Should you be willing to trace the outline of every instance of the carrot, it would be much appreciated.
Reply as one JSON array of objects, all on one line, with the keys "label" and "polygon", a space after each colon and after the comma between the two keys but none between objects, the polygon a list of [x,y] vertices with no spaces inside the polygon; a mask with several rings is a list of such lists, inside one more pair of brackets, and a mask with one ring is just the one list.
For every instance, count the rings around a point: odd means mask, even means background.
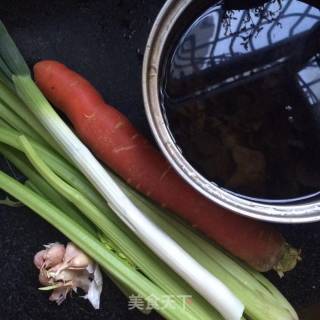
[{"label": "carrot", "polygon": [[93,151],[95,155],[127,181],[132,186],[163,206],[178,214],[196,228],[218,243],[234,255],[245,261],[259,271],[267,271],[273,268],[285,271],[294,267],[298,256],[297,252],[289,247],[280,233],[275,230],[271,225],[248,219],[232,213],[214,204],[192,188],[177,174],[158,150],[144,137],[137,130],[125,116],[113,107],[107,104],[91,84],[81,76],[57,61],[41,61],[34,66],[34,74],[36,82],[47,98],[70,119],[78,135],[87,146]]}]

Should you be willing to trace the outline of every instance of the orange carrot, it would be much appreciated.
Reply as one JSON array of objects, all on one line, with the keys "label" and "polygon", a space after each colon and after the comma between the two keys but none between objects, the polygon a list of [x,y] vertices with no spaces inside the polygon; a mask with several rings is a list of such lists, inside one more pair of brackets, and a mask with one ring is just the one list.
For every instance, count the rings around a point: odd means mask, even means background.
[{"label": "orange carrot", "polygon": [[283,267],[288,261],[288,254],[292,253],[281,234],[270,225],[247,219],[224,209],[214,204],[189,186],[173,169],[157,149],[145,138],[138,131],[124,115],[111,106],[105,103],[102,97],[88,81],[78,74],[57,61],[41,61],[34,66],[34,73],[37,84],[49,100],[57,107],[64,112],[71,121],[78,135],[87,146],[93,151],[95,155],[127,181],[131,185],[163,206],[168,208],[179,215],[210,238],[217,242],[231,253],[245,261],[259,271],[267,271],[280,266],[284,269],[290,269],[295,265],[296,257],[289,259],[289,266]]}]

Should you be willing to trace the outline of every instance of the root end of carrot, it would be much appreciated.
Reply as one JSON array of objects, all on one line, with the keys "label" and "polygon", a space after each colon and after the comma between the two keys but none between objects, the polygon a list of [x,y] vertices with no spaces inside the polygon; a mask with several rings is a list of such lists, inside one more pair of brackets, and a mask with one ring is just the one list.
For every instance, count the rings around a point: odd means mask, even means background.
[{"label": "root end of carrot", "polygon": [[298,262],[302,260],[301,255],[301,250],[296,249],[292,247],[287,243],[286,242],[283,255],[279,262],[275,265],[273,269],[277,272],[280,277],[283,277],[285,273],[294,269]]}]

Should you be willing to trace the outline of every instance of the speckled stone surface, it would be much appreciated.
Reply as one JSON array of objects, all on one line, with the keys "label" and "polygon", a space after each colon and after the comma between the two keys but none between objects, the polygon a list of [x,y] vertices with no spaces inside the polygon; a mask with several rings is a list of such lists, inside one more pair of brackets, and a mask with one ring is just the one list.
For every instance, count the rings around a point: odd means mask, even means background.
[{"label": "speckled stone surface", "polygon": [[[142,132],[152,138],[144,113],[141,90],[141,74],[142,54],[153,20],[163,4],[162,0],[151,0],[59,1],[22,1],[14,0],[0,2],[0,16],[14,38],[30,65],[41,59],[58,59],[80,72],[94,84],[108,102],[116,106],[128,116]],[[79,298],[70,299],[59,307],[47,300],[48,294],[38,291],[37,273],[32,262],[33,254],[40,249],[42,244],[54,241],[65,241],[64,237],[26,208],[9,208],[0,206],[0,281],[1,285],[0,296],[0,320],[25,320],[88,319],[92,320],[159,319],[158,315],[154,314],[147,317],[137,312],[128,311],[128,302],[113,284],[106,278],[103,292],[101,310],[95,312],[86,301]],[[297,308],[320,301],[320,224],[309,225],[279,226],[290,242],[303,249],[303,260],[296,269],[280,281],[274,274],[268,275]],[[0,158],[0,169],[10,170],[6,162]]]}]

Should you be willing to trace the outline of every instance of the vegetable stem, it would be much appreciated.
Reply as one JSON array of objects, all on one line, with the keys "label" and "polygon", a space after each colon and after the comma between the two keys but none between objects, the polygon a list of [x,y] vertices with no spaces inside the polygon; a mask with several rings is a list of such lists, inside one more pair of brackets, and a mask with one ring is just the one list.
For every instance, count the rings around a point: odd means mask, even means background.
[{"label": "vegetable stem", "polygon": [[12,90],[15,90],[14,87],[13,83],[11,79],[11,72],[9,71],[2,58],[0,56],[0,81],[4,83],[6,86]]},{"label": "vegetable stem", "polygon": [[[148,217],[163,229],[167,231],[170,236],[194,257],[205,267],[227,285],[236,295],[240,297],[245,306],[245,314],[251,318],[256,320],[293,319],[297,319],[297,314],[288,302],[279,291],[275,289],[271,283],[257,272],[248,266],[242,263],[242,265],[225,254],[218,249],[211,243],[182,223],[170,213],[156,205],[135,191],[120,179],[114,176],[123,189],[136,205],[143,210]],[[256,279],[254,274],[260,275],[264,280],[262,282]]]},{"label": "vegetable stem", "polygon": [[29,110],[22,100],[10,89],[2,82],[0,80],[0,101],[7,107],[22,119],[36,132],[38,137],[40,137],[45,141],[55,150],[62,155],[64,154],[62,150],[49,134],[39,122],[36,118]]},{"label": "vegetable stem", "polygon": [[5,106],[0,99],[0,117],[8,123],[9,123],[17,130],[31,137],[36,141],[43,144],[43,140],[36,134],[34,130],[27,125],[22,118],[21,118]]},{"label": "vegetable stem", "polygon": [[45,196],[35,184],[30,180],[26,180],[24,184],[25,184],[25,186],[29,188],[31,190],[36,193],[40,196],[44,198],[45,198]]},{"label": "vegetable stem", "polygon": [[197,314],[202,320],[209,319],[219,319],[220,316],[211,308],[205,308],[206,304],[196,294],[190,287],[185,285],[183,281],[177,276],[159,259],[155,256],[141,243],[129,236],[130,232],[126,234],[114,224],[80,193],[54,174],[46,164],[41,159],[37,154],[28,140],[25,136],[20,136],[20,140],[27,157],[33,165],[46,180],[51,185],[62,195],[63,195],[81,211],[112,241],[113,245],[127,256],[152,280],[161,288],[175,299],[179,300],[179,293],[184,292],[190,294],[192,293],[193,299],[192,305],[186,305],[186,308],[196,316]]},{"label": "vegetable stem", "polygon": [[[31,138],[29,138],[29,142],[31,143],[33,147],[41,156],[47,164],[56,174],[62,178],[77,190],[81,190],[81,193],[85,195],[92,202],[103,212],[108,215],[109,218],[114,220],[114,215],[110,208],[108,208],[104,199],[100,197],[92,186],[78,170],[73,167],[68,163],[61,157],[55,153],[49,148],[38,143]],[[13,129],[8,128],[0,119],[0,142],[10,145],[10,146],[23,152],[22,146],[19,142],[20,133]]]},{"label": "vegetable stem", "polygon": [[4,63],[7,68],[6,73],[10,72],[13,74],[19,74],[30,75],[30,71],[29,68],[20,52],[17,48],[14,42],[10,36],[4,24],[0,20],[0,41],[2,45],[0,45],[0,54]]},{"label": "vegetable stem", "polygon": [[[53,205],[28,188],[7,175],[2,171],[0,171],[0,188],[7,192],[14,197],[25,204],[31,209],[37,213],[43,218],[64,234],[81,249],[89,254],[92,258],[112,275],[116,279],[120,281],[134,292],[138,293],[147,301],[152,302],[150,293],[153,293],[153,296],[162,297],[166,294],[150,281],[137,271],[129,267],[114,255],[104,248],[102,244],[94,237],[78,224]],[[173,308],[166,308],[162,300],[159,299],[159,311],[165,318],[175,320],[197,320],[179,304],[175,304]]]},{"label": "vegetable stem", "polygon": [[20,172],[24,174],[37,189],[41,190],[40,192],[49,200],[57,206],[61,210],[78,223],[89,232],[94,235],[96,234],[96,229],[92,227],[92,224],[85,218],[62,196],[49,184],[28,165],[23,155],[6,148],[0,143],[0,153],[4,155]]},{"label": "vegetable stem", "polygon": [[111,208],[144,243],[176,272],[213,306],[222,314],[225,319],[232,320],[239,320],[242,316],[244,310],[244,306],[236,296],[219,280],[204,268],[164,232],[148,219],[127,197],[120,188],[97,160],[60,118],[28,75],[13,75],[13,81],[19,94],[33,113],[61,146],[73,162],[87,177],[105,199]]}]

